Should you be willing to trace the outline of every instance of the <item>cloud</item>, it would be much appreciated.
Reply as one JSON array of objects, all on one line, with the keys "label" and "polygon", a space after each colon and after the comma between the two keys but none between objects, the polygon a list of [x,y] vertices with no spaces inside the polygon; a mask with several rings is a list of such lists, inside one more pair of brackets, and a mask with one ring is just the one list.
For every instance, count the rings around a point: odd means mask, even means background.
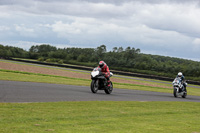
[{"label": "cloud", "polygon": [[193,46],[193,51],[198,52],[200,51],[200,38],[195,38],[193,42],[194,48]]},{"label": "cloud", "polygon": [[81,32],[81,25],[82,25],[84,24],[79,24],[75,22],[71,23],[72,24],[65,23],[65,24],[61,21],[57,21],[56,23],[51,25],[53,31],[58,33],[62,35],[61,36],[65,37],[67,33],[68,34],[80,34]]},{"label": "cloud", "polygon": [[17,32],[18,33],[22,36],[27,37],[36,37],[36,34],[34,33],[34,29],[31,28],[27,28],[24,24],[19,25],[15,24],[14,27],[15,25],[15,29]]},{"label": "cloud", "polygon": [[199,45],[200,45],[200,38],[196,38],[193,42],[194,44]]},{"label": "cloud", "polygon": [[[182,57],[196,57],[198,53],[196,49],[199,49],[200,23],[200,5],[198,0],[149,0],[127,0],[123,1],[119,0],[59,0],[13,0],[15,1],[0,0],[0,31],[4,32],[3,37],[1,34],[0,39],[5,41],[10,39],[16,41],[43,43],[45,42],[51,44],[67,44],[71,46],[92,47],[96,47],[102,44],[106,44],[110,50],[115,46],[121,46],[125,47],[130,46],[138,48],[148,53],[154,53]],[[185,55],[177,51],[185,51]]]},{"label": "cloud", "polygon": [[25,32],[28,33],[26,32],[33,33],[34,31],[34,29],[28,28],[27,28],[23,25],[15,25],[15,27],[16,31],[21,32]]},{"label": "cloud", "polygon": [[0,26],[0,31],[2,31],[2,32],[10,30],[10,27],[6,26]]},{"label": "cloud", "polygon": [[159,5],[155,5],[152,7],[147,7],[145,8],[149,10],[144,10],[141,12],[140,13],[141,20],[145,20],[144,23],[150,27],[153,28],[163,30],[167,30],[174,31],[178,32],[182,34],[185,34],[192,37],[196,37],[200,36],[200,19],[197,17],[200,16],[200,9],[196,7],[196,6],[192,4],[184,5],[162,4]]}]

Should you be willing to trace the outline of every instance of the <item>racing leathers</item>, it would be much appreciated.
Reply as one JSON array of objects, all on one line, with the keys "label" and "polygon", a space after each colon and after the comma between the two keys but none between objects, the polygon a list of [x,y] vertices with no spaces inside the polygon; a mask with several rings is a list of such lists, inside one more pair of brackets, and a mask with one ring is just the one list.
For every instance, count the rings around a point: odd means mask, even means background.
[{"label": "racing leathers", "polygon": [[186,85],[187,87],[185,77],[182,75],[181,77],[177,75],[178,76],[176,77],[181,79],[181,83],[182,83],[184,87],[183,91],[187,90],[186,89]]},{"label": "racing leathers", "polygon": [[108,85],[109,87],[110,85],[110,73],[109,68],[105,62],[102,63],[104,63],[103,67],[98,66],[98,68],[100,68],[102,73],[103,73],[106,79],[107,79]]}]

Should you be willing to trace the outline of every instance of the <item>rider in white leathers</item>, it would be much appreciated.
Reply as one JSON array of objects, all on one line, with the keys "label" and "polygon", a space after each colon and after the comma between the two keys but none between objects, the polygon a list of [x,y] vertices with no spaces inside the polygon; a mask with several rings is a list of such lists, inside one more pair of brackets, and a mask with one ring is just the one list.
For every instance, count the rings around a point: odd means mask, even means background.
[{"label": "rider in white leathers", "polygon": [[183,84],[184,88],[183,92],[184,91],[186,90],[186,88],[187,84],[185,80],[185,78],[182,73],[183,72],[179,72],[177,76],[175,77],[179,78],[177,77],[181,78],[181,83]]}]

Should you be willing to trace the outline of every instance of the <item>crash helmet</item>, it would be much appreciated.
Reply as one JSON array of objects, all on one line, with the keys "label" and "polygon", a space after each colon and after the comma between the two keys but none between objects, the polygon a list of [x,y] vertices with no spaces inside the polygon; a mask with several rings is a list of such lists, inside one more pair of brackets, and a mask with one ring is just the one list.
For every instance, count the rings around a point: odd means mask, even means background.
[{"label": "crash helmet", "polygon": [[99,67],[102,68],[105,66],[105,62],[104,61],[100,61],[99,63]]},{"label": "crash helmet", "polygon": [[182,75],[182,72],[179,72],[178,75],[178,77],[182,77],[183,73]]}]

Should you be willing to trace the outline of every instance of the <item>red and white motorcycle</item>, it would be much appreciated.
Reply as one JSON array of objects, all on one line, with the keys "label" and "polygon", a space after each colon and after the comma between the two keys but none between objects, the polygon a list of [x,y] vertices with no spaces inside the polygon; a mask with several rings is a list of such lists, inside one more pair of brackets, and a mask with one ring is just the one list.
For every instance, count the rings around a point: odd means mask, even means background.
[{"label": "red and white motorcycle", "polygon": [[[92,78],[91,86],[91,90],[94,94],[95,93],[99,90],[104,90],[106,94],[111,94],[111,93],[113,90],[113,85],[111,81],[110,80],[110,84],[108,87],[108,83],[109,84],[107,80],[101,71],[101,69],[96,67],[96,69],[95,67],[91,73],[91,80]],[[111,73],[110,71],[110,76],[109,78],[113,75],[112,71]]]}]

